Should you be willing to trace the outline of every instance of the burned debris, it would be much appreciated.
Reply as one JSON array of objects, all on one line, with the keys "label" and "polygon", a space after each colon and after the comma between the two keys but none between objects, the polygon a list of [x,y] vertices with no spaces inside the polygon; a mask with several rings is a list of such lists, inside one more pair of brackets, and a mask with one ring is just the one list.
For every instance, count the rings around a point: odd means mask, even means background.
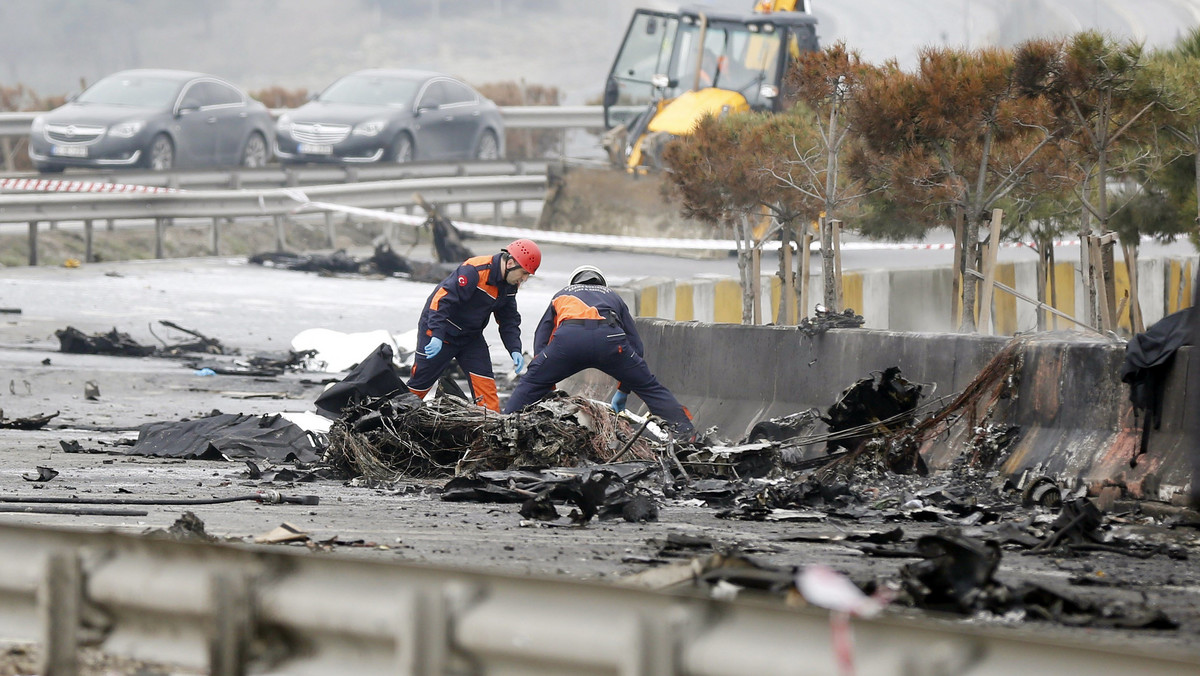
[{"label": "burned debris", "polygon": [[152,346],[142,345],[126,333],[120,332],[114,327],[110,332],[100,333],[89,336],[71,326],[54,332],[60,342],[60,351],[65,353],[86,354],[98,354],[141,357],[154,354],[157,349]]},{"label": "burned debris", "polygon": [[253,255],[248,260],[253,264],[296,271],[313,272],[328,275],[351,275],[397,277],[425,283],[437,283],[453,270],[454,266],[446,263],[411,260],[394,251],[390,244],[385,242],[377,244],[371,256],[366,258],[357,258],[342,250],[329,254],[297,254],[282,252],[266,252]]},{"label": "burned debris", "polygon": [[801,334],[810,337],[822,334],[832,329],[859,328],[865,324],[865,318],[861,315],[856,314],[852,308],[847,308],[840,313],[827,311],[823,306],[818,305],[815,310],[813,318],[803,317],[797,327]]},{"label": "burned debris", "polygon": [[0,429],[27,430],[36,430],[44,428],[49,422],[59,415],[59,411],[49,414],[38,414],[17,418],[8,419],[4,417],[4,413],[0,409]]},{"label": "burned debris", "polygon": [[[331,428],[327,456],[333,465],[350,474],[385,480],[406,477],[446,477],[479,471],[498,470],[528,466],[576,466],[586,462],[603,463],[615,458],[633,432],[628,423],[614,415],[604,404],[576,397],[551,398],[515,415],[502,416],[446,395],[426,405],[405,390],[403,394],[351,406]],[[648,443],[635,442],[626,457],[634,459],[653,459]]]},{"label": "burned debris", "polygon": [[115,327],[107,332],[88,335],[71,326],[55,332],[60,342],[60,351],[66,353],[140,357],[149,356],[184,360],[184,366],[197,371],[205,370],[204,375],[231,375],[272,377],[291,371],[303,369],[314,353],[308,350],[290,350],[284,354],[263,354],[240,357],[240,350],[227,347],[219,340],[167,320],[159,320],[159,325],[182,332],[191,338],[179,342],[169,343],[156,335],[151,327],[151,333],[163,343],[161,347],[140,344],[127,333],[118,331]]},{"label": "burned debris", "polygon": [[453,272],[459,262],[475,255],[462,242],[462,235],[449,219],[440,214],[436,207],[428,203],[418,194],[415,200],[428,212],[423,227],[430,232],[434,257],[432,262],[408,258],[395,251],[389,241],[377,242],[371,257],[356,258],[343,249],[323,254],[299,254],[287,252],[264,252],[252,255],[248,260],[251,264],[330,275],[355,275],[395,277],[426,283],[437,283]]}]

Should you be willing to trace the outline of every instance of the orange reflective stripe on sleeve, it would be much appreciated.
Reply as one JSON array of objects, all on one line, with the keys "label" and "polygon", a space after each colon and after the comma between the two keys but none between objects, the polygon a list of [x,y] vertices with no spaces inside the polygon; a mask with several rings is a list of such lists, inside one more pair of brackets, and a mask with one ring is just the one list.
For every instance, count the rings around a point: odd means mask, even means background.
[{"label": "orange reflective stripe on sleeve", "polygon": [[477,286],[479,289],[494,299],[498,298],[499,291],[498,286],[489,284],[490,272],[490,268],[486,268],[479,271],[479,280]]},{"label": "orange reflective stripe on sleeve", "polygon": [[500,412],[497,390],[494,379],[489,377],[478,375],[470,372],[469,376],[472,390],[476,403],[496,412]]},{"label": "orange reflective stripe on sleeve", "polygon": [[437,291],[430,302],[429,309],[436,311],[438,308],[440,299],[445,296],[448,292],[445,288],[439,287]]}]

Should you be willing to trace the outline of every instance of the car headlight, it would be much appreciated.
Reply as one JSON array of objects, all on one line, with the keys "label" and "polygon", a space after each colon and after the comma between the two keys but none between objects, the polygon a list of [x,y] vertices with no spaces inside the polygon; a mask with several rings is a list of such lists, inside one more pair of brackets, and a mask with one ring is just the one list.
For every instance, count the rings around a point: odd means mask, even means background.
[{"label": "car headlight", "polygon": [[367,136],[376,136],[387,126],[387,120],[380,119],[378,120],[372,120],[356,125],[352,132],[354,135]]},{"label": "car headlight", "polygon": [[293,124],[292,120],[289,114],[283,114],[278,119],[276,123],[276,132],[283,134],[290,134]]},{"label": "car headlight", "polygon": [[37,115],[33,120],[31,126],[31,132],[35,134],[39,134],[43,132],[45,124],[45,120],[43,115]]},{"label": "car headlight", "polygon": [[129,121],[110,126],[108,133],[111,136],[121,138],[130,138],[139,132],[145,125],[145,121]]}]

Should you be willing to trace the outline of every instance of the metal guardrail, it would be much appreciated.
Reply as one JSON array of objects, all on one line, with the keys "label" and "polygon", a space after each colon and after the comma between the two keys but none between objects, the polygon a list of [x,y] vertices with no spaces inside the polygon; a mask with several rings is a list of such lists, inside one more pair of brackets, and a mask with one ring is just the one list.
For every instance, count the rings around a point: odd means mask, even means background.
[{"label": "metal guardrail", "polygon": [[[210,671],[213,676],[243,675],[252,662],[258,674],[390,674],[558,673],[633,676],[757,676],[761,674],[829,675],[840,674],[829,635],[829,620],[825,612],[746,600],[724,601],[597,584],[311,555],[262,547],[203,544],[110,533],[91,533],[11,525],[0,526],[0,638],[43,643],[43,673],[75,676],[77,647],[88,644],[115,655]],[[1031,632],[989,630],[916,619],[854,620],[858,673],[871,674],[1006,676],[1015,673],[1132,673],[1172,676],[1196,673],[1196,664],[1187,655],[1041,639]]]},{"label": "metal guardrail", "polygon": [[299,186],[437,177],[472,176],[545,175],[549,160],[472,160],[453,162],[416,162],[403,164],[385,163],[374,165],[304,165],[284,167],[276,165],[257,168],[178,170],[162,171],[139,169],[73,171],[68,175],[46,176],[31,172],[9,174],[8,178],[40,178],[87,182],[117,183],[192,190],[208,188],[241,189]]},{"label": "metal guardrail", "polygon": [[0,138],[7,137],[24,137],[29,134],[33,119],[40,113],[37,112],[5,112],[0,114]]},{"label": "metal guardrail", "polygon": [[[0,195],[0,223],[24,223],[129,219],[224,218],[255,216],[277,216],[289,213],[300,206],[287,189],[266,189],[262,190],[203,190],[163,193],[102,194],[98,193],[16,193]],[[445,177],[299,187],[310,199],[363,208],[395,208],[415,205],[414,193],[419,193],[430,203],[491,203],[543,199],[545,190],[545,176],[521,176]]]},{"label": "metal guardrail", "polygon": [[[507,106],[499,108],[507,129],[556,129],[579,128],[604,128],[603,108],[599,106]],[[8,112],[0,113],[0,137],[23,137],[28,135],[34,118],[41,112]],[[273,109],[272,113],[277,116],[289,109]]]}]

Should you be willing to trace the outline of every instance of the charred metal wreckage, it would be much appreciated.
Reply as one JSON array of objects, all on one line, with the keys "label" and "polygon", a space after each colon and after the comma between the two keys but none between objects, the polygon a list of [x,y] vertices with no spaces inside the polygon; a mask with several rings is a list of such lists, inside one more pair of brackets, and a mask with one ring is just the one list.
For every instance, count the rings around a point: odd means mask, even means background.
[{"label": "charred metal wreckage", "polygon": [[[221,458],[246,462],[245,480],[276,484],[329,481],[376,488],[418,481],[434,486],[443,501],[509,504],[525,527],[581,529],[598,520],[656,521],[674,504],[703,505],[715,518],[817,525],[784,540],[841,546],[866,558],[896,561],[879,574],[851,578],[863,595],[889,602],[898,613],[928,611],[999,622],[1046,621],[1068,626],[1200,632],[1145,600],[1107,598],[1104,592],[1121,583],[1081,564],[1060,584],[1013,580],[1002,574],[1002,561],[1031,556],[1083,562],[1098,554],[1183,566],[1196,551],[1198,520],[1187,514],[1153,519],[1133,505],[1098,507],[1079,486],[1060,485],[1046,476],[1007,477],[998,470],[1021,431],[992,413],[1012,398],[1022,370],[1025,339],[1017,338],[998,353],[963,391],[935,399],[932,386],[909,380],[897,366],[870,374],[851,384],[824,410],[811,409],[757,423],[743,439],[725,440],[712,428],[700,440],[682,444],[653,419],[613,413],[609,404],[560,392],[518,413],[504,416],[469,403],[452,376],[442,378],[440,395],[425,403],[408,392],[394,351],[384,344],[316,398],[313,406],[330,421],[327,431],[312,433],[280,417],[214,413],[198,419],[144,424],[135,443],[99,452],[65,440],[62,450],[186,458]],[[717,597],[746,590],[795,603],[803,570],[758,562],[755,550],[738,543],[679,535],[654,544],[650,555],[630,554],[625,562],[647,567],[625,581],[640,586],[699,588]],[[237,352],[198,332],[162,322],[191,336],[184,342],[148,348],[116,330],[88,337],[70,327],[58,333],[64,352],[179,358],[193,368],[206,368],[203,358],[233,357]],[[242,360],[222,373],[268,375],[304,368],[304,353],[279,358]],[[934,443],[957,447],[958,457],[948,471],[932,471],[921,455]],[[203,524],[192,514],[173,537],[203,534]],[[308,537],[293,528],[263,542],[297,542]],[[855,321],[852,315],[819,318],[814,327]],[[41,466],[28,481],[53,481],[55,470]],[[271,500],[265,492],[235,499]],[[75,506],[79,513],[109,508]]]}]

